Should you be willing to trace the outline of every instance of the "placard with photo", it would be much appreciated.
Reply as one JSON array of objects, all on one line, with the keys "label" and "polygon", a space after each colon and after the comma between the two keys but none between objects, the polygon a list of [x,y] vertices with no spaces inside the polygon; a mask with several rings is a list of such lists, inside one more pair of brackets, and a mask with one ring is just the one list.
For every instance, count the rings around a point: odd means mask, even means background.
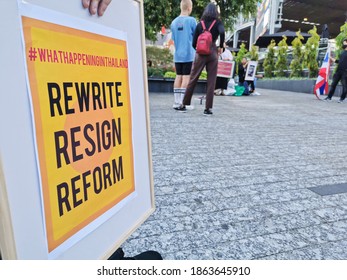
[{"label": "placard with photo", "polygon": [[245,78],[246,81],[254,81],[255,76],[256,74],[257,66],[258,62],[256,61],[249,61],[247,67]]}]

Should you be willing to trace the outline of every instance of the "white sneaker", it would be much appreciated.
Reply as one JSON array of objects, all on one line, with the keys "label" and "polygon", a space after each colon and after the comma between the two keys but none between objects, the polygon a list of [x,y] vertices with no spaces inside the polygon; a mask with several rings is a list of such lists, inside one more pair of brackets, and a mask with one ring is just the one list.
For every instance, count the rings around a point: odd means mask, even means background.
[{"label": "white sneaker", "polygon": [[253,92],[252,95],[257,96],[262,95],[258,92]]},{"label": "white sneaker", "polygon": [[215,95],[221,95],[221,89],[216,89],[214,92]]}]

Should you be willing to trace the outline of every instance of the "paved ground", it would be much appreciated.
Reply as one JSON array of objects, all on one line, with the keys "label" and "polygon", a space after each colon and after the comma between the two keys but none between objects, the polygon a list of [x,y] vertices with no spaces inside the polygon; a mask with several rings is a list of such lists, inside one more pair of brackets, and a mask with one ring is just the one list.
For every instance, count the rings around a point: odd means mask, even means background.
[{"label": "paved ground", "polygon": [[338,104],[336,99],[332,102],[320,102],[313,95],[260,89],[261,96],[237,97],[215,96],[214,115],[209,117],[203,115],[203,106],[195,99],[195,109],[186,113],[177,112],[171,109],[173,98],[172,94],[150,94],[154,179],[157,210],[122,246],[127,256],[147,250],[155,250],[161,253],[165,259],[308,259],[347,259],[347,193],[323,196],[317,194],[308,188],[313,187],[347,182],[347,104]]}]

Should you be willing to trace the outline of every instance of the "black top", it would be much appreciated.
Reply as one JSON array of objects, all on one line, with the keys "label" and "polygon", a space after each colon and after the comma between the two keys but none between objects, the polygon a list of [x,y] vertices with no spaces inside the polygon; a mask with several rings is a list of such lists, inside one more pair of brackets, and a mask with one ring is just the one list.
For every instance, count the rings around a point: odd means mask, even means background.
[{"label": "black top", "polygon": [[246,70],[243,65],[244,64],[240,63],[238,69],[239,83],[244,83],[245,80]]},{"label": "black top", "polygon": [[337,71],[343,71],[341,72],[347,71],[347,52],[346,50],[340,55],[339,60],[336,60],[337,63],[338,61]]},{"label": "black top", "polygon": [[[220,42],[219,44],[220,48],[223,48],[224,46],[225,35],[225,31],[223,23],[219,20],[216,20],[215,24],[214,25],[210,31],[212,35],[213,42],[217,42],[215,41],[219,38],[217,37],[220,36]],[[199,22],[196,27],[194,34],[193,41],[193,46],[195,50],[196,48],[197,40],[198,36],[202,33],[203,29],[201,22]],[[206,29],[208,29],[209,28],[213,21],[204,21]]]}]

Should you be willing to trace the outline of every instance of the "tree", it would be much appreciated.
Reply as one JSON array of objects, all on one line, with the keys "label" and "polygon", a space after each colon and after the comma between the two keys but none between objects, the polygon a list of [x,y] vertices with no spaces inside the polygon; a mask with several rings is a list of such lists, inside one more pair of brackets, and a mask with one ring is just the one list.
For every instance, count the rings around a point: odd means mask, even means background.
[{"label": "tree", "polygon": [[248,52],[246,48],[244,43],[243,42],[240,46],[240,48],[238,52],[236,58],[235,56],[236,68],[236,73],[238,73],[238,66],[236,65],[240,64],[243,57],[246,57],[247,52]]},{"label": "tree", "polygon": [[317,33],[317,29],[315,25],[311,30],[307,32],[312,35],[311,36],[307,41],[305,45],[304,60],[304,64],[306,68],[307,66],[309,73],[309,77],[317,77],[318,71],[318,64],[317,60],[319,43],[320,37]]},{"label": "tree", "polygon": [[[169,27],[173,19],[180,14],[180,0],[144,0],[144,7],[145,27],[146,39],[155,40],[157,32],[161,30],[162,26]],[[246,18],[250,14],[256,14],[258,0],[217,0],[215,1],[220,8],[221,17],[226,29],[232,29],[234,23],[239,13],[242,12]],[[193,7],[192,16],[199,20],[207,4],[210,3],[210,0],[193,0]]]},{"label": "tree", "polygon": [[345,24],[340,27],[340,32],[336,38],[336,44],[337,48],[336,55],[337,58],[341,55],[342,51],[342,47],[343,40],[347,38],[347,21]]},{"label": "tree", "polygon": [[178,0],[169,1],[165,0],[159,0],[155,1],[151,0],[144,0],[144,6],[145,28],[145,32],[146,38],[152,40],[156,40],[156,34],[161,30],[162,26],[168,27],[175,16],[180,15],[180,1]]},{"label": "tree", "polygon": [[271,78],[273,77],[273,73],[275,69],[275,49],[276,44],[274,40],[271,40],[271,42],[267,48],[267,52],[266,56],[264,60],[263,66],[264,66],[265,77]]},{"label": "tree", "polygon": [[[226,28],[227,29],[231,30],[232,29],[237,17],[238,17],[239,13],[242,13],[245,18],[248,18],[250,14],[251,15],[255,15],[255,14],[257,10],[257,6],[258,0],[215,0],[220,9],[221,18]],[[211,1],[205,1],[206,5]]]},{"label": "tree", "polygon": [[258,49],[260,48],[254,45],[252,45],[250,52],[249,51],[248,55],[250,59],[250,60],[254,61],[258,61],[259,57],[259,54]]},{"label": "tree", "polygon": [[164,48],[159,48],[155,46],[147,46],[146,49],[146,56],[148,61],[150,61],[151,65],[152,66],[158,68],[173,68],[173,56],[169,50],[170,49]]},{"label": "tree", "polygon": [[245,57],[248,52],[246,48],[244,43],[243,42],[240,46],[240,48],[235,59],[236,62],[239,63],[240,63],[243,57]]},{"label": "tree", "polygon": [[290,77],[301,77],[303,68],[303,52],[302,48],[303,46],[302,41],[304,38],[301,34],[300,30],[296,33],[297,35],[297,37],[292,41],[293,53],[293,58],[290,65],[291,73]]},{"label": "tree", "polygon": [[279,77],[285,77],[286,74],[285,71],[288,70],[287,61],[287,54],[288,46],[286,42],[287,41],[287,37],[283,35],[283,39],[279,42],[278,46],[277,55],[277,61],[275,66],[276,70],[276,76]]}]

